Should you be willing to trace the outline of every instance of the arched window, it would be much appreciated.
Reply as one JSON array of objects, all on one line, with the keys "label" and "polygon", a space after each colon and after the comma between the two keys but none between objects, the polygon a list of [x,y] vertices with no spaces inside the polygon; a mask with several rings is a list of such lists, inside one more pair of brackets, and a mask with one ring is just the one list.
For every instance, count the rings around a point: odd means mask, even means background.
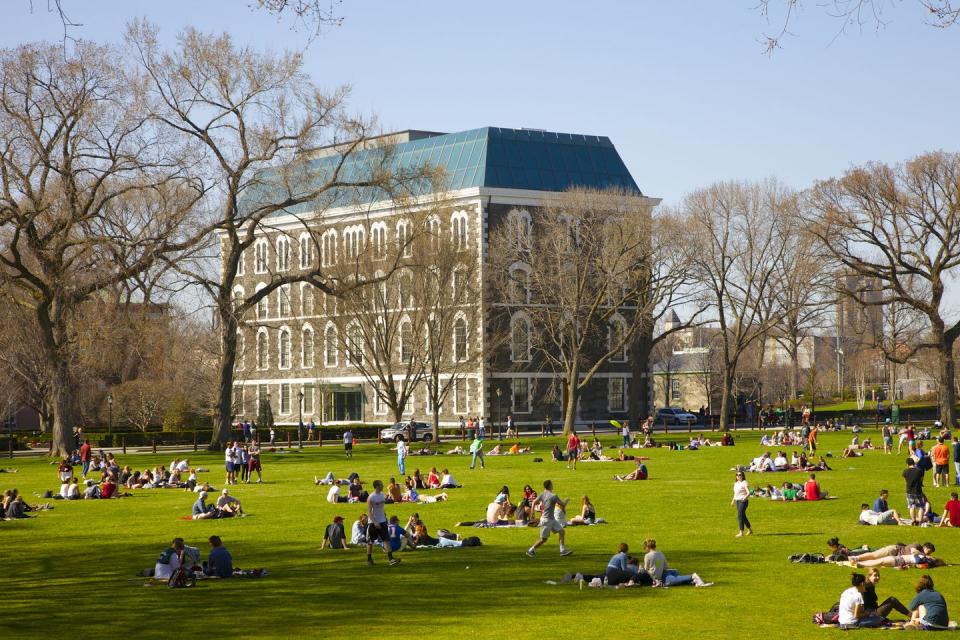
[{"label": "arched window", "polygon": [[278,317],[282,318],[291,316],[290,285],[283,285],[277,289],[278,293]]},{"label": "arched window", "polygon": [[453,243],[457,250],[463,250],[467,248],[469,239],[468,228],[468,214],[464,211],[458,211],[451,215],[451,227]]},{"label": "arched window", "polygon": [[400,359],[402,363],[409,364],[412,358],[413,344],[413,333],[412,322],[408,319],[401,321],[399,337],[400,337]]},{"label": "arched window", "polygon": [[511,360],[514,362],[530,362],[530,357],[531,327],[529,317],[524,313],[518,313],[513,315],[510,322],[511,338]]},{"label": "arched window", "polygon": [[397,241],[398,251],[405,257],[412,257],[412,244],[410,234],[410,222],[403,220],[397,223],[396,228]]},{"label": "arched window", "polygon": [[302,329],[301,344],[301,366],[304,368],[310,368],[314,367],[314,333],[312,328],[308,325]]},{"label": "arched window", "polygon": [[528,211],[519,209],[512,209],[508,215],[508,237],[514,251],[520,252],[529,251],[531,247],[531,218]]},{"label": "arched window", "polygon": [[347,359],[348,363],[354,365],[362,365],[364,356],[363,349],[363,338],[361,329],[359,324],[352,324],[347,331],[347,339],[346,343]]},{"label": "arched window", "polygon": [[510,302],[517,304],[529,304],[531,300],[530,285],[530,274],[529,267],[523,263],[516,263],[510,267],[509,292]]},{"label": "arched window", "polygon": [[378,222],[371,225],[371,232],[374,254],[374,259],[384,259],[386,256],[386,224],[382,222]]},{"label": "arched window", "polygon": [[290,331],[286,328],[281,328],[279,332],[278,349],[279,347],[279,369],[289,369],[291,366],[291,338]]},{"label": "arched window", "polygon": [[305,233],[300,235],[299,240],[299,266],[301,270],[304,270],[312,268],[314,264],[314,246],[313,239],[309,234]]},{"label": "arched window", "polygon": [[241,251],[239,255],[237,266],[236,275],[239,276],[243,276],[245,271],[245,263],[246,251]]},{"label": "arched window", "polygon": [[308,283],[301,283],[301,316],[312,316],[314,313],[314,286]]},{"label": "arched window", "polygon": [[434,215],[428,221],[428,230],[430,246],[431,250],[435,251],[439,250],[441,239],[441,222],[438,216]]},{"label": "arched window", "polygon": [[363,252],[365,243],[365,230],[360,224],[346,228],[343,233],[344,237],[344,246],[345,254],[348,259],[355,259]]},{"label": "arched window", "polygon": [[414,302],[413,281],[412,275],[405,271],[399,275],[398,282],[399,307],[408,309],[413,307]]},{"label": "arched window", "polygon": [[334,265],[337,260],[337,231],[332,229],[325,232],[321,238],[321,262],[322,266],[327,267]]},{"label": "arched window", "polygon": [[281,272],[288,271],[290,267],[290,241],[288,237],[282,235],[277,238],[277,271]]},{"label": "arched window", "polygon": [[266,370],[269,366],[269,353],[268,336],[265,329],[261,329],[257,335],[257,368],[260,370]]},{"label": "arched window", "polygon": [[244,300],[245,292],[244,288],[240,286],[236,286],[233,290],[231,302],[232,308],[233,313],[236,314],[238,309]]},{"label": "arched window", "polygon": [[468,285],[466,279],[467,278],[465,269],[460,267],[456,267],[453,272],[453,276],[451,280],[453,301],[456,303],[461,303],[465,302]]},{"label": "arched window", "polygon": [[266,273],[268,269],[269,249],[269,242],[265,239],[259,239],[255,242],[254,249],[254,273],[259,274]]},{"label": "arched window", "polygon": [[454,323],[453,332],[454,360],[460,362],[466,361],[468,356],[468,332],[466,320],[463,316],[459,316]]},{"label": "arched window", "polygon": [[608,337],[607,346],[608,350],[616,349],[616,353],[613,354],[610,359],[611,362],[626,362],[628,359],[628,346],[625,340],[627,328],[625,320],[620,316],[616,314],[611,320],[608,326]]},{"label": "arched window", "polygon": [[336,327],[330,323],[325,330],[325,336],[324,363],[326,367],[336,367],[338,364],[338,346],[337,341],[338,339]]},{"label": "arched window", "polygon": [[[256,307],[256,320],[265,320],[269,318],[269,293],[258,300]],[[256,287],[256,291],[258,292],[265,287],[265,284],[259,283]]]}]

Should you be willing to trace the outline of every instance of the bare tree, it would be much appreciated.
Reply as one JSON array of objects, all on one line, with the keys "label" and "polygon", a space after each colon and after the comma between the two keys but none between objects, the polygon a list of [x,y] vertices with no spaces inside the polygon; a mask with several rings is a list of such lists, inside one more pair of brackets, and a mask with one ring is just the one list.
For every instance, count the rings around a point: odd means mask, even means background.
[{"label": "bare tree", "polygon": [[[892,6],[898,3],[881,0],[830,0],[817,5],[818,9],[822,9],[830,16],[836,19],[839,25],[837,36],[842,35],[849,27],[861,30],[870,25],[877,29],[883,28],[887,22],[885,14],[888,4]],[[759,0],[757,8],[764,18],[776,25],[775,31],[764,34],[764,51],[769,54],[782,46],[782,40],[789,35],[793,35],[790,30],[796,14],[803,4],[800,0]],[[927,24],[937,28],[948,28],[957,24],[960,19],[960,7],[955,0],[914,0],[910,4],[919,5],[927,14]]]},{"label": "bare tree", "polygon": [[767,336],[771,327],[779,321],[782,314],[769,305],[777,267],[785,251],[783,211],[793,196],[777,183],[769,181],[762,183],[720,183],[692,193],[686,198],[683,206],[688,218],[690,239],[697,247],[694,270],[704,294],[704,301],[710,302],[719,330],[720,353],[723,367],[720,415],[720,429],[727,430],[730,416],[734,413],[733,397],[738,365],[750,347]]},{"label": "bare tree", "polygon": [[877,284],[869,290],[862,288],[844,292],[863,306],[901,305],[923,315],[928,326],[925,337],[898,354],[886,353],[887,357],[907,358],[921,348],[933,349],[940,358],[939,395],[941,399],[940,416],[944,424],[955,425],[956,400],[954,346],[960,333],[960,319],[950,318],[943,298],[947,282],[960,272],[960,154],[938,152],[922,155],[902,165],[893,166],[877,163],[850,170],[843,177],[818,183],[812,191],[810,199],[810,226],[826,252],[851,271]]},{"label": "bare tree", "polygon": [[[656,202],[618,189],[604,192],[576,189],[558,195],[534,213],[531,225],[519,234],[508,225],[503,225],[491,236],[492,300],[506,314],[523,311],[529,318],[523,323],[509,322],[511,352],[530,352],[532,364],[561,374],[565,391],[564,432],[574,429],[580,394],[607,363],[627,361],[631,345],[642,330],[647,332],[676,301],[685,282],[684,274],[673,267],[675,244],[659,242],[653,230],[671,226],[666,218],[661,225],[652,225],[651,210]],[[509,292],[520,290],[520,300],[511,301]],[[511,268],[519,262],[527,266],[521,270]]]},{"label": "bare tree", "polygon": [[[191,171],[203,176],[212,186],[197,236],[217,233],[212,255],[219,253],[219,269],[209,267],[211,254],[200,253],[199,266],[189,269],[184,261],[177,265],[212,298],[220,335],[217,413],[211,447],[218,448],[229,438],[238,331],[241,319],[278,288],[294,282],[308,282],[327,294],[338,296],[349,284],[325,275],[318,239],[326,222],[322,214],[333,207],[347,207],[374,192],[382,201],[409,195],[406,186],[419,183],[428,173],[418,168],[407,170],[394,168],[389,146],[375,146],[368,139],[372,124],[345,114],[346,89],[325,95],[304,74],[302,57],[297,54],[271,55],[235,45],[228,35],[209,36],[190,29],[181,35],[177,51],[165,52],[158,47],[155,27],[142,23],[129,27],[128,41],[149,78],[149,90],[157,105],[155,119],[193,142],[194,162]],[[287,256],[267,261],[249,250],[259,238],[285,235],[295,244],[301,232],[308,232],[310,245],[300,251],[313,254],[296,269]],[[245,260],[262,273],[266,285],[257,291],[238,293],[238,272]]]},{"label": "bare tree", "polygon": [[115,49],[80,42],[70,53],[52,45],[28,45],[0,52],[0,232],[4,239],[0,252],[0,275],[18,304],[31,310],[40,332],[47,371],[54,454],[66,454],[71,448],[72,389],[70,320],[79,305],[97,293],[144,270],[181,238],[182,224],[203,190],[202,182],[186,173],[179,147],[145,117],[149,102],[142,89],[142,78],[116,63],[123,58]]}]

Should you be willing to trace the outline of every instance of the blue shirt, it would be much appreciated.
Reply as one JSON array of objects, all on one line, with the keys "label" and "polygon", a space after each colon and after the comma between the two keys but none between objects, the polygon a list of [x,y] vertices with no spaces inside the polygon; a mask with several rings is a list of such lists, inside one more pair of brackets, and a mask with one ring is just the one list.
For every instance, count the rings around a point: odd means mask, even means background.
[{"label": "blue shirt", "polygon": [[204,503],[204,498],[199,498],[194,504],[192,510],[192,515],[201,515],[207,512],[206,506]]},{"label": "blue shirt", "polygon": [[924,589],[913,598],[907,607],[912,611],[916,610],[920,605],[926,606],[926,614],[922,621],[942,627],[946,627],[949,623],[949,617],[946,603],[942,595],[935,591],[928,589]]},{"label": "blue shirt", "polygon": [[401,540],[406,533],[403,527],[399,525],[390,524],[388,527],[388,541],[392,552],[393,551],[399,551],[401,544]]},{"label": "blue shirt", "polygon": [[888,503],[887,501],[882,499],[878,497],[875,501],[873,505],[873,511],[877,512],[882,513],[889,510]]},{"label": "blue shirt", "polygon": [[619,552],[612,557],[608,563],[607,568],[617,569],[623,571],[627,571],[628,558],[627,554],[623,552]]},{"label": "blue shirt", "polygon": [[233,573],[232,557],[225,547],[220,546],[212,549],[208,557],[207,565],[204,571],[208,576],[214,576],[222,578],[227,578],[232,577]]}]

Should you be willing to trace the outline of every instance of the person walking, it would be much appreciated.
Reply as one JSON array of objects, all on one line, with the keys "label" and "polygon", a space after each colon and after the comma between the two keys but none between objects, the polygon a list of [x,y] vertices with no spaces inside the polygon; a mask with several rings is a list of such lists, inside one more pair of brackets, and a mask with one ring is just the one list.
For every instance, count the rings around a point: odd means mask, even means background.
[{"label": "person walking", "polygon": [[346,458],[352,458],[353,441],[354,437],[351,429],[349,428],[343,433],[343,441],[345,452]]},{"label": "person walking", "polygon": [[746,514],[749,497],[749,485],[745,478],[744,472],[737,472],[735,481],[733,487],[733,497],[731,505],[736,505],[739,531],[735,537],[741,537],[745,535],[752,535],[753,533],[751,524]]},{"label": "person walking", "polygon": [[621,433],[623,440],[623,447],[628,448],[630,445],[631,436],[630,431],[630,423],[628,419],[622,424]]},{"label": "person walking", "polygon": [[400,475],[405,476],[405,459],[407,455],[408,449],[406,442],[403,436],[398,436],[396,448],[397,452],[397,462]]},{"label": "person walking", "polygon": [[401,560],[394,557],[388,541],[388,520],[385,514],[385,496],[383,492],[383,485],[381,480],[374,480],[373,485],[374,490],[367,499],[367,516],[368,520],[366,533],[367,547],[367,564],[373,567],[372,551],[375,542],[380,542],[386,552],[390,567],[400,564]]},{"label": "person walking", "polygon": [[483,449],[483,439],[479,432],[477,436],[471,444],[469,450],[472,456],[472,459],[470,468],[474,469],[478,459],[479,461],[481,469],[485,468]]},{"label": "person walking", "polygon": [[579,456],[580,442],[575,430],[572,430],[567,442],[567,467],[569,470],[571,462],[573,463],[573,469],[576,470],[576,464]]},{"label": "person walking", "polygon": [[567,556],[574,552],[565,547],[565,526],[556,517],[556,510],[558,506],[564,510],[570,499],[563,500],[553,492],[552,480],[545,480],[543,484],[544,491],[535,499],[531,507],[534,512],[539,508],[543,510],[540,521],[540,537],[525,553],[530,557],[535,557],[537,548],[544,544],[552,533],[556,533],[559,541],[560,555]]}]

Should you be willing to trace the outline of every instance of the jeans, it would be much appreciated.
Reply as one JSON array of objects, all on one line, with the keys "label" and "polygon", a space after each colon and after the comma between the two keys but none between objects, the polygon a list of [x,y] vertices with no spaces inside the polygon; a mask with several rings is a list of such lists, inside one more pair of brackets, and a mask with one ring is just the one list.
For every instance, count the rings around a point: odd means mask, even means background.
[{"label": "jeans", "polygon": [[472,453],[471,469],[475,468],[478,458],[480,463],[481,468],[485,468],[483,453],[480,451],[476,451]]},{"label": "jeans", "polygon": [[960,486],[960,461],[956,461],[954,462],[955,472],[955,484],[959,486]]},{"label": "jeans", "polygon": [[397,460],[400,475],[405,475],[405,455],[398,455]]},{"label": "jeans", "polygon": [[630,443],[630,439],[629,435],[624,435],[623,438],[623,447],[629,447]]},{"label": "jeans", "polygon": [[89,470],[90,464],[90,460],[86,460],[82,462],[82,476],[86,476]]},{"label": "jeans", "polygon": [[692,575],[682,575],[676,570],[668,569],[663,572],[662,580],[665,586],[670,586],[688,584],[693,584],[693,579]]},{"label": "jeans", "polygon": [[738,524],[740,531],[747,529],[752,529],[750,522],[746,515],[746,511],[748,506],[748,500],[736,500]]},{"label": "jeans", "polygon": [[626,583],[633,579],[635,575],[626,571],[608,566],[605,571],[604,576],[607,580],[608,585],[613,586]]}]

